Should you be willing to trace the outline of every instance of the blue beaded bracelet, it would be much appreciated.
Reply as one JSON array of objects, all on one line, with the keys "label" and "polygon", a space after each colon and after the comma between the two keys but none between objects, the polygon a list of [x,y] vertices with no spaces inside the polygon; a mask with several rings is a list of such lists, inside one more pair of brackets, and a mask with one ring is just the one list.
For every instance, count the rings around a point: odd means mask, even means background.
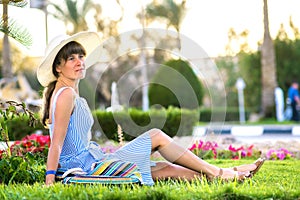
[{"label": "blue beaded bracelet", "polygon": [[46,175],[53,174],[55,175],[56,174],[56,170],[47,170],[46,173]]}]

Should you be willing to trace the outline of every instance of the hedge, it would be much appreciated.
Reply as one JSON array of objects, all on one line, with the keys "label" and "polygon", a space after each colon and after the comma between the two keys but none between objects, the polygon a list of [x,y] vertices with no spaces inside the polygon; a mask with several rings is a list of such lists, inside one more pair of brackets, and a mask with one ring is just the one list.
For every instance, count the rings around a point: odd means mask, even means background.
[{"label": "hedge", "polygon": [[[18,140],[20,140],[27,135],[29,135],[37,131],[37,130],[41,130],[45,136],[49,134],[48,129],[45,128],[40,121],[38,115],[36,115],[35,118],[36,118],[36,122],[34,126],[33,127],[28,125],[29,123],[29,117],[27,116],[17,117],[17,116],[11,120],[7,121],[7,124],[9,136],[9,140],[13,141]],[[5,120],[2,118],[0,118],[0,120]]]},{"label": "hedge", "polygon": [[[210,121],[217,122],[222,122],[227,121],[225,122],[232,121],[239,121],[239,109],[234,107],[229,107],[231,108],[215,108],[211,109],[207,108],[200,109],[200,114],[199,121],[204,122],[212,122]],[[249,119],[250,113],[247,109],[245,112],[245,117],[246,121]]]},{"label": "hedge", "polygon": [[[198,121],[205,122],[209,122],[213,120],[215,122],[223,122],[225,117],[225,121],[239,121],[239,113],[238,108],[213,108],[213,119],[211,109],[207,108],[196,110],[183,109],[172,107],[167,108],[169,109],[150,109],[149,111],[145,112],[141,110],[133,108],[126,110],[112,113],[104,110],[97,110],[93,111],[93,114],[95,121],[92,132],[100,131],[107,139],[118,140],[117,131],[117,124],[120,124],[123,129],[125,140],[131,140],[146,131],[152,128],[160,128],[167,134],[172,137],[177,136],[184,136],[191,135],[194,127]],[[49,131],[40,122],[37,114],[37,122],[34,127],[28,126],[28,117],[21,117],[23,118],[16,117],[12,120],[8,122],[9,140],[19,140],[28,135],[40,130],[42,131],[44,135],[48,135]],[[249,119],[250,112],[246,110],[246,120]]]},{"label": "hedge", "polygon": [[122,128],[125,140],[129,141],[140,135],[146,131],[152,128],[157,128],[162,129],[165,133],[171,137],[180,136],[191,135],[193,130],[194,125],[198,122],[198,117],[199,115],[196,110],[179,109],[178,108],[171,107],[167,109],[152,109],[146,112],[136,109],[130,109],[113,113],[105,111],[99,110],[92,112],[97,120],[95,122],[94,131],[99,130],[109,139],[118,141],[117,128],[118,123]]}]

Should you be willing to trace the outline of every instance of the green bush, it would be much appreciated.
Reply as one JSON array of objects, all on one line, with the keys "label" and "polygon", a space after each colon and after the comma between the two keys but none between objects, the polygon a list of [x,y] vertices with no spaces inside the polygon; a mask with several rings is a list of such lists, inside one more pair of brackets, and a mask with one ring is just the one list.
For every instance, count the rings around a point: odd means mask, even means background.
[{"label": "green bush", "polygon": [[[49,133],[48,129],[45,128],[40,121],[38,115],[36,115],[35,118],[37,119],[36,123],[33,127],[28,125],[29,123],[29,118],[28,116],[24,116],[20,117],[17,116],[10,120],[6,122],[8,127],[9,138],[11,141],[20,140],[24,137],[33,133],[38,130],[40,130],[42,131],[44,135],[48,135]],[[0,120],[3,120],[2,117]]]},{"label": "green bush", "polygon": [[[239,121],[239,109],[237,108],[226,108],[228,109],[220,108],[215,108],[212,110],[208,108],[204,108],[200,109],[200,120],[198,121],[205,122],[209,122],[213,121],[214,122],[233,121]],[[245,119],[248,120],[249,118],[250,112],[246,110],[245,113]]]},{"label": "green bush", "polygon": [[181,107],[179,108],[195,109],[202,105],[203,93],[203,89],[201,84],[199,80],[187,62],[179,59],[180,60],[171,60],[165,63],[160,67],[158,71],[153,78],[149,87],[149,99],[150,105],[160,105],[166,108],[170,106]]},{"label": "green bush", "polygon": [[[118,141],[117,128],[117,124],[120,124],[123,130],[124,135],[124,139],[129,141],[140,135],[144,132],[152,128],[158,128],[163,130],[167,134],[172,137],[176,136],[191,135],[193,130],[193,126],[198,122],[198,114],[197,110],[189,110],[170,107],[167,110],[163,109],[152,109],[146,112],[136,109],[131,109],[112,113],[112,112],[103,111],[99,110],[92,112],[98,121],[93,128],[95,132],[98,128],[109,139],[113,140]],[[100,127],[95,126],[98,124]]]},{"label": "green bush", "polygon": [[1,158],[0,161],[0,183],[8,184],[13,183],[23,183],[32,184],[36,182],[44,182],[45,178],[44,173],[45,175],[45,166],[44,161],[40,159],[36,156],[30,153],[25,154],[27,155],[21,156],[13,156],[5,158]]}]

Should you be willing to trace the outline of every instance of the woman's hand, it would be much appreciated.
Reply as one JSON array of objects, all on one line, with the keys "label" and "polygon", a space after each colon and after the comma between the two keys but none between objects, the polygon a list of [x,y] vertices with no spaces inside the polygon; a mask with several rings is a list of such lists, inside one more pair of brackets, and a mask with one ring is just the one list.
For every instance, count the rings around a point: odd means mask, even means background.
[{"label": "woman's hand", "polygon": [[55,175],[53,174],[50,174],[46,175],[46,185],[48,186],[52,185],[55,181]]}]

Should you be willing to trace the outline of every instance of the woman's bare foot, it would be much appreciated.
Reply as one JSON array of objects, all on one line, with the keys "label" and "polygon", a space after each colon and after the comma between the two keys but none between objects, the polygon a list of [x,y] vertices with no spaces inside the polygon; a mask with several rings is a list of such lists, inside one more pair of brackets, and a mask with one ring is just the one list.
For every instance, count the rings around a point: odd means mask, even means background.
[{"label": "woman's bare foot", "polygon": [[240,166],[236,166],[232,168],[234,171],[243,172],[250,172],[255,170],[258,166],[261,161],[262,163],[262,160],[264,159],[261,158],[257,159],[254,163],[241,165]]},{"label": "woman's bare foot", "polygon": [[219,173],[215,178],[219,178],[223,180],[236,180],[240,181],[246,179],[244,178],[249,178],[250,173],[249,171],[245,172],[234,171],[233,169],[229,168],[220,168]]}]

